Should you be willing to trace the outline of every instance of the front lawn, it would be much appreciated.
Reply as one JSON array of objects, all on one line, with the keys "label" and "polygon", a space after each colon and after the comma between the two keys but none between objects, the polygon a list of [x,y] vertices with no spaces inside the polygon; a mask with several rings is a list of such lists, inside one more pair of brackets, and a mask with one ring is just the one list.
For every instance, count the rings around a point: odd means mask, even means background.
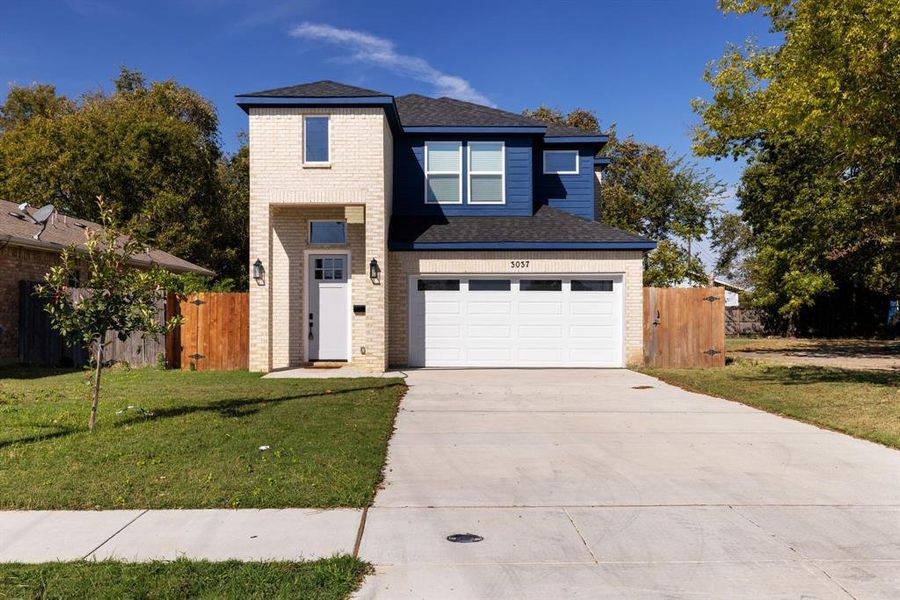
[{"label": "front lawn", "polygon": [[370,505],[379,482],[399,400],[406,388],[400,379],[339,379],[325,380],[261,379],[259,374],[244,372],[185,372],[150,369],[110,370],[105,373],[96,433],[88,433],[89,389],[84,372],[0,369],[0,509],[36,509],[358,507]]},{"label": "front lawn", "polygon": [[131,563],[113,562],[87,562],[47,563],[34,565],[12,564],[0,565],[0,599],[79,599],[90,600],[207,598],[240,600],[251,599],[334,600],[345,598],[357,588],[368,567],[360,561],[347,555],[310,562],[212,562],[181,560],[170,562]]},{"label": "front lawn", "polygon": [[754,361],[737,359],[726,367],[718,369],[676,369],[640,368],[642,372],[687,389],[740,402],[760,409],[794,418],[900,449],[900,371],[867,371],[806,366],[792,366],[758,363]]}]

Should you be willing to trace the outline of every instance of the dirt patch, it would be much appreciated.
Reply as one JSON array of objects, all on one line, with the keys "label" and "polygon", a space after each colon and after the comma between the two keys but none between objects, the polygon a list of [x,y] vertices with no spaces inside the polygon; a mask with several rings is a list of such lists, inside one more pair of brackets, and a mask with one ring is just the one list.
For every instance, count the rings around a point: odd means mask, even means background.
[{"label": "dirt patch", "polygon": [[809,365],[840,368],[874,370],[900,370],[900,341],[892,340],[815,340],[793,339],[758,339],[736,344],[730,354],[734,356],[784,364]]}]

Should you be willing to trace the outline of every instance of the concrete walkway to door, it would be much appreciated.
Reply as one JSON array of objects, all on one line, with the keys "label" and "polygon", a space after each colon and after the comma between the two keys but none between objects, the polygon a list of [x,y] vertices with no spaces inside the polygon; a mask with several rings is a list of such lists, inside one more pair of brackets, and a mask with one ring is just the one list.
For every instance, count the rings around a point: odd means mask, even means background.
[{"label": "concrete walkway to door", "polygon": [[[359,555],[377,566],[357,595],[361,598],[697,598],[900,598],[900,452],[729,402],[681,390],[649,377],[625,370],[422,370],[409,372],[409,391],[402,403],[390,449],[385,483],[367,517]],[[485,537],[481,543],[453,544],[444,539],[452,533],[474,533]]]}]

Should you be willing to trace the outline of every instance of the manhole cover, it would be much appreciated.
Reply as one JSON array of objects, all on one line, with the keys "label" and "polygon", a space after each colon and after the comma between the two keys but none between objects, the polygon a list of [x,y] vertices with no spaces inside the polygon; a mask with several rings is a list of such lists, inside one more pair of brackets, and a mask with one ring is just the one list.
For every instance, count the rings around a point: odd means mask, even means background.
[{"label": "manhole cover", "polygon": [[632,386],[632,389],[640,389],[638,390],[645,389],[651,389],[655,386],[645,385],[639,385],[637,386]]},{"label": "manhole cover", "polygon": [[475,534],[467,533],[463,533],[459,534],[454,534],[447,536],[447,540],[454,543],[473,543],[482,541],[483,537]]}]

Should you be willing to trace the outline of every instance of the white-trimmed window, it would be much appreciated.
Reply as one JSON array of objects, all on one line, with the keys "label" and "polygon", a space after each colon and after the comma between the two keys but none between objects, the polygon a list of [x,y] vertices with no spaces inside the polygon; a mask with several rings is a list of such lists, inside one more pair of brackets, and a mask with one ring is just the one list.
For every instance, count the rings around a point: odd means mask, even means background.
[{"label": "white-trimmed window", "polygon": [[468,143],[468,203],[473,204],[505,204],[505,144],[501,142],[478,141]]},{"label": "white-trimmed window", "polygon": [[425,172],[425,204],[462,204],[462,143],[454,141],[425,142],[424,150]]},{"label": "white-trimmed window", "polygon": [[577,150],[546,150],[543,154],[543,174],[557,174],[562,175],[575,174],[579,174],[579,154]]},{"label": "white-trimmed window", "polygon": [[335,221],[313,220],[309,222],[309,243],[313,245],[339,245],[346,244],[346,221]]},{"label": "white-trimmed window", "polygon": [[303,164],[311,166],[321,166],[330,164],[330,120],[328,116],[316,115],[314,116],[304,116],[303,123]]}]

